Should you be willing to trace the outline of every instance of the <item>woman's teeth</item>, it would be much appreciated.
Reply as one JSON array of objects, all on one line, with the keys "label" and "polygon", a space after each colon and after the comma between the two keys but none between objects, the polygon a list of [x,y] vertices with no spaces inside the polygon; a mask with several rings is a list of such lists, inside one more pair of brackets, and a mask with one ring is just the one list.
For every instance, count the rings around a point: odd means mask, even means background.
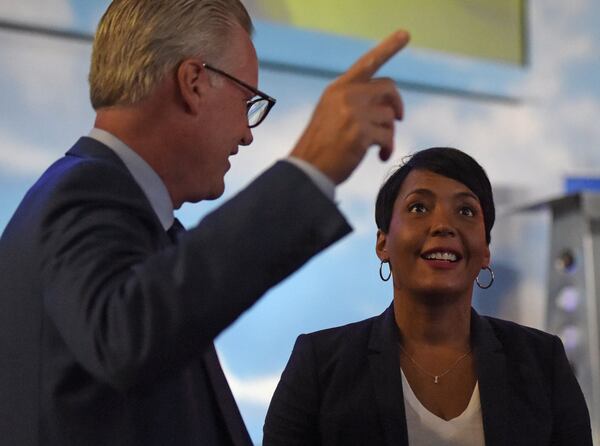
[{"label": "woman's teeth", "polygon": [[457,256],[453,253],[447,252],[432,252],[434,253],[429,253],[425,255],[425,258],[431,260],[440,260],[453,262],[457,260]]}]

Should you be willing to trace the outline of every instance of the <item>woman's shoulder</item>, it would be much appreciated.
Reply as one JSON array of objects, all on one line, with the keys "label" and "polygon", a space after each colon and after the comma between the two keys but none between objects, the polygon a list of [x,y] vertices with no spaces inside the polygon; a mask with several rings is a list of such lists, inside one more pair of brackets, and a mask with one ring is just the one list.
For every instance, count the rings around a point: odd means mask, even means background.
[{"label": "woman's shoulder", "polygon": [[335,357],[339,359],[346,356],[359,356],[367,350],[374,328],[383,323],[385,312],[383,314],[343,325],[300,335],[297,340],[297,347],[304,348],[310,348],[317,357]]},{"label": "woman's shoulder", "polygon": [[320,388],[329,389],[329,383],[354,382],[368,376],[369,344],[372,338],[372,334],[378,323],[380,315],[352,323],[300,335],[296,341],[295,345],[286,369],[288,377],[303,371],[313,370],[318,378]]},{"label": "woman's shoulder", "polygon": [[533,351],[540,353],[552,354],[553,350],[559,345],[562,347],[560,340],[556,335],[551,334],[539,329],[519,324],[515,322],[501,319],[489,316],[480,316],[491,328],[495,336],[506,351],[529,353]]},{"label": "woman's shoulder", "polygon": [[556,337],[556,336],[540,329],[520,324],[513,321],[501,319],[490,316],[479,316],[488,322],[497,334],[503,334],[507,336],[513,336],[522,337],[536,341],[536,340],[542,342],[550,340]]},{"label": "woman's shoulder", "polygon": [[319,330],[301,335],[301,336],[310,338],[312,342],[325,343],[335,343],[349,340],[350,339],[359,339],[363,337],[368,337],[371,331],[373,324],[382,316],[380,315],[334,327]]}]

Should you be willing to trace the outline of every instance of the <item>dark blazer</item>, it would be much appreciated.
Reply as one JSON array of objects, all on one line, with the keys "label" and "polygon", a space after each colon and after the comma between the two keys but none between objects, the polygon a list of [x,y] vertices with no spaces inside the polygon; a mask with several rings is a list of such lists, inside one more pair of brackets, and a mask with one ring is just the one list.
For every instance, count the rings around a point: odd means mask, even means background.
[{"label": "dark blazer", "polygon": [[[408,440],[398,353],[398,337],[392,305],[382,315],[349,325],[300,336],[271,402],[264,428],[264,445],[345,445],[378,445],[397,446],[408,445]],[[556,336],[495,318],[479,316],[473,309],[472,318],[472,341],[478,376],[486,446],[592,445],[589,416],[582,392],[570,368],[561,342]]]},{"label": "dark blazer", "polygon": [[0,238],[0,444],[13,445],[245,445],[251,443],[215,355],[213,339],[274,285],[302,266],[307,260],[351,230],[336,208],[299,169],[280,161],[241,192],[186,233],[173,245],[139,186],[115,153],[91,138],[82,138],[65,156],[49,168],[26,195]]}]

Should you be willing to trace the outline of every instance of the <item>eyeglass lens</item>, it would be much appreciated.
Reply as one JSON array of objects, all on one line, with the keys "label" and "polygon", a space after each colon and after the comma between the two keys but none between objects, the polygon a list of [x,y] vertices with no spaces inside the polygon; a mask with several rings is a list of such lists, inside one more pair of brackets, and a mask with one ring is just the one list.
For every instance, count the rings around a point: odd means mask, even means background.
[{"label": "eyeglass lens", "polygon": [[260,99],[249,104],[248,113],[247,111],[248,116],[248,120],[249,126],[254,126],[261,122],[267,109],[268,101]]}]

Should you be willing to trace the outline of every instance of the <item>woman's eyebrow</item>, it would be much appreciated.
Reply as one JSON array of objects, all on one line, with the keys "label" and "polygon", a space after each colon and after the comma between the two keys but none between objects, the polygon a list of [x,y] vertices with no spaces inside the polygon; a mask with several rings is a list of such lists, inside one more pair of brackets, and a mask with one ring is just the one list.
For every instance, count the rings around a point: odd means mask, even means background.
[{"label": "woman's eyebrow", "polygon": [[408,192],[404,197],[405,198],[407,198],[415,194],[430,195],[434,195],[434,194],[430,189],[424,188],[418,188]]},{"label": "woman's eyebrow", "polygon": [[464,197],[471,198],[477,201],[478,202],[480,201],[478,196],[471,192],[467,191],[463,191],[456,194],[455,193],[455,197]]},{"label": "woman's eyebrow", "polygon": [[[436,194],[432,190],[425,188],[418,188],[408,192],[402,199],[407,199],[413,195],[418,195],[433,196]],[[479,197],[470,191],[461,191],[454,194],[454,198],[469,198],[474,200],[480,203]]]}]

